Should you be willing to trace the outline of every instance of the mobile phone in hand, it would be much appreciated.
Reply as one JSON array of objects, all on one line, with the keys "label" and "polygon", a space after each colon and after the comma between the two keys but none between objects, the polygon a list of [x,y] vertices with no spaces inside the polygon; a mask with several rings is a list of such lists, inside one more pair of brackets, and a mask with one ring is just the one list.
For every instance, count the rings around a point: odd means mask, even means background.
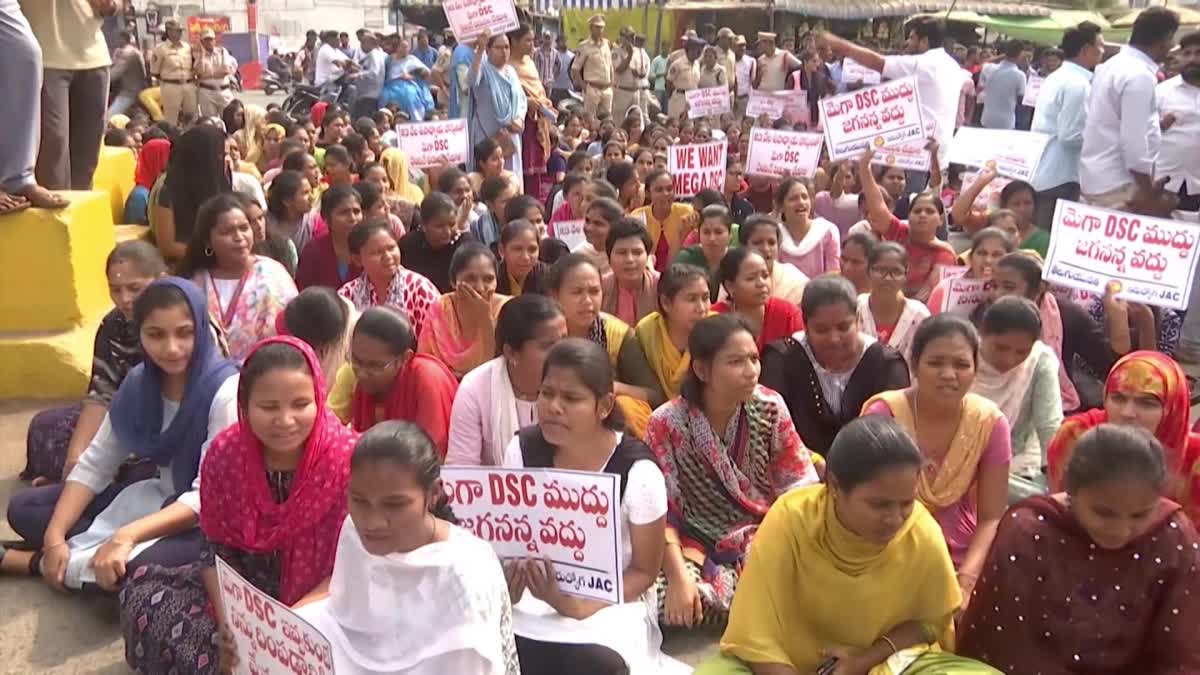
[{"label": "mobile phone in hand", "polygon": [[839,661],[838,657],[830,657],[819,665],[816,671],[816,675],[831,675],[836,668]]}]

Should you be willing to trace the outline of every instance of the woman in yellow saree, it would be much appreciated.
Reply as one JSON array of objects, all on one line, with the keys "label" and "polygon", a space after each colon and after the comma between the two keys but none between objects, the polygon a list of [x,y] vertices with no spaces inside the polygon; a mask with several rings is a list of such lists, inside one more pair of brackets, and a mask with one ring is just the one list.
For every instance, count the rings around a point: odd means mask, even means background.
[{"label": "woman in yellow saree", "polygon": [[953,617],[962,601],[954,570],[937,522],[915,498],[923,459],[913,440],[894,421],[880,417],[860,417],[842,429],[827,455],[827,483],[796,489],[777,499],[757,532],[733,602],[729,624],[721,640],[721,655],[698,667],[696,675],[808,675],[835,659],[831,673],[999,673],[981,664],[938,652],[953,647]]},{"label": "woman in yellow saree", "polygon": [[409,169],[410,165],[407,155],[398,148],[389,148],[382,153],[379,160],[385,167],[391,184],[392,192],[398,197],[415,205],[419,206],[425,195],[421,188],[412,182]]},{"label": "woman in yellow saree", "polygon": [[545,286],[550,297],[556,301],[566,318],[568,336],[588,339],[604,347],[616,372],[617,380],[614,385],[617,403],[625,414],[628,430],[641,439],[644,435],[651,411],[666,400],[639,341],[630,327],[615,317],[601,311],[602,301],[602,286],[600,272],[594,261],[584,254],[572,253],[557,260],[546,275]]},{"label": "woman in yellow saree", "polygon": [[449,274],[454,290],[444,295],[430,307],[425,326],[419,337],[418,352],[432,355],[446,364],[458,379],[495,356],[495,329],[499,310],[510,297],[496,293],[497,279],[497,264],[494,256],[485,245],[471,241],[458,248],[452,257],[449,268]]},{"label": "woman in yellow saree", "polygon": [[707,270],[684,263],[673,263],[659,279],[658,290],[659,311],[649,314],[638,323],[635,332],[665,401],[679,396],[681,384],[690,367],[690,358],[687,349],[688,339],[695,324],[711,313]]}]

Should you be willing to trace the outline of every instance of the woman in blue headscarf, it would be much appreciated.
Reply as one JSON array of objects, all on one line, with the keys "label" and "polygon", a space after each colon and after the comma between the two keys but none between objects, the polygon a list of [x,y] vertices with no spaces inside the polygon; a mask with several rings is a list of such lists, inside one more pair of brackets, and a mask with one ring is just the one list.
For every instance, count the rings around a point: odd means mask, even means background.
[{"label": "woman in blue headscarf", "polygon": [[[469,135],[468,152],[473,155],[474,147],[486,138],[492,138],[501,146],[505,160],[504,167],[520,180],[522,176],[521,139],[528,103],[518,75],[509,62],[511,51],[508,37],[503,34],[492,36],[486,31],[477,39],[474,60],[468,73],[470,88]],[[469,156],[467,166],[475,166],[475,157]],[[487,59],[483,58],[486,49]]]},{"label": "woman in blue headscarf", "polygon": [[[219,431],[237,421],[237,366],[224,357],[209,323],[205,294],[191,282],[177,277],[165,277],[151,284],[134,303],[133,320],[145,359],[122,382],[100,428],[64,484],[30,489],[11,499],[8,514],[10,525],[35,552],[0,550],[0,568],[9,573],[42,575],[52,587],[77,589],[91,583],[111,591],[120,587],[127,565],[157,564],[169,567],[197,560],[203,541],[198,529],[200,463],[210,441]],[[157,476],[129,484],[115,481],[123,461],[131,455],[151,460],[160,467]]]}]

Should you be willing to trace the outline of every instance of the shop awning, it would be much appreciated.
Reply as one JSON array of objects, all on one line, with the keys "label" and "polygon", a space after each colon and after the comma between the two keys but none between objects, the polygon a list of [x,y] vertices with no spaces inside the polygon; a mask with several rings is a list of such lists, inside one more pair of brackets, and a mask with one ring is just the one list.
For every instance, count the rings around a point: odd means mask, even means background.
[{"label": "shop awning", "polygon": [[665,7],[669,11],[719,11],[754,10],[766,10],[770,8],[770,0],[667,0]]},{"label": "shop awning", "polygon": [[[1095,12],[1076,10],[1048,10],[1040,8],[1047,13],[1037,16],[1026,16],[1007,14],[998,14],[981,11],[985,6],[992,3],[964,3],[968,6],[951,12],[945,17],[951,21],[957,21],[976,24],[1016,39],[1025,40],[1043,45],[1058,45],[1065,30],[1085,21],[1091,21],[1107,31],[1110,27],[1108,21],[1101,15]],[[979,7],[972,11],[971,7]]]},{"label": "shop awning", "polygon": [[947,9],[950,0],[779,0],[775,4],[775,10],[826,19],[852,20],[904,16]]}]

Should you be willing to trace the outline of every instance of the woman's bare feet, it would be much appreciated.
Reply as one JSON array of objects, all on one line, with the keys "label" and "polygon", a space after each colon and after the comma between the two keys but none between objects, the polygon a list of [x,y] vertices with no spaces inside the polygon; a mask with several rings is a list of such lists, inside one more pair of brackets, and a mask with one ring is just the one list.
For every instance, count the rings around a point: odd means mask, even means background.
[{"label": "woman's bare feet", "polygon": [[33,184],[21,190],[21,194],[34,208],[56,209],[60,209],[68,206],[69,202],[67,199],[37,184]]},{"label": "woman's bare feet", "polygon": [[19,195],[15,195],[0,191],[0,216],[14,214],[29,208],[30,204],[28,200],[24,197]]}]

